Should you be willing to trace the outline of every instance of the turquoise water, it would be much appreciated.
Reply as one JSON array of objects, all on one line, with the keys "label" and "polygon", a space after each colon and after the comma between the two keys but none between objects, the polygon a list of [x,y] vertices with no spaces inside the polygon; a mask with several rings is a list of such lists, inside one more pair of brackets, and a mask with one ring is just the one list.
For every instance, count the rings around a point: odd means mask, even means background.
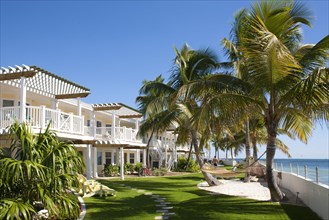
[{"label": "turquoise water", "polygon": [[[319,183],[329,185],[329,160],[327,159],[274,159],[274,168],[275,168],[280,171],[282,170],[286,172],[290,172],[292,169],[292,173],[298,174],[297,173],[297,166],[299,167],[298,172],[299,176],[303,177],[305,176],[304,167],[305,166],[306,166],[307,174],[307,178],[308,178],[314,181],[316,180],[316,167],[318,167],[319,179]],[[264,162],[266,161],[264,160],[260,160]],[[290,166],[291,163],[291,168]]]}]

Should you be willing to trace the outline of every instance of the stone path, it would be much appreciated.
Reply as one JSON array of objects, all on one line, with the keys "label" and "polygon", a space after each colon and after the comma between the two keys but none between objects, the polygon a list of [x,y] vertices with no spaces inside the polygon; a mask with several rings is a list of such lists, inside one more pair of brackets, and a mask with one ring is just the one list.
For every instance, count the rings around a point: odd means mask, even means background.
[{"label": "stone path", "polygon": [[114,184],[120,186],[125,187],[129,189],[137,191],[139,193],[149,196],[153,199],[154,199],[155,205],[157,209],[156,212],[158,214],[162,214],[160,215],[155,217],[156,220],[169,219],[169,217],[175,215],[175,212],[172,212],[173,206],[169,206],[171,205],[171,202],[167,202],[165,197],[161,197],[161,196],[157,194],[152,194],[154,193],[145,190],[134,188],[131,187],[124,184]]}]

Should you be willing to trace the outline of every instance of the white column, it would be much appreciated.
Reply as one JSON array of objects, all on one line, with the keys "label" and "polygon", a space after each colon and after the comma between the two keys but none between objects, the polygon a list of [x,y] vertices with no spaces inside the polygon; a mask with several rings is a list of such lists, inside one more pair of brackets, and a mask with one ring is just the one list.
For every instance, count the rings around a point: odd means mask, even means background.
[{"label": "white column", "polygon": [[166,130],[164,133],[164,141],[163,141],[165,149],[165,166],[167,169],[167,150],[166,135]]},{"label": "white column", "polygon": [[136,149],[136,159],[135,164],[139,163],[140,161],[140,149]]},{"label": "white column", "polygon": [[146,149],[143,149],[143,167],[146,167]]},{"label": "white column", "polygon": [[26,121],[26,87],[27,89],[26,79],[25,77],[21,77],[20,94],[20,122],[22,122]]},{"label": "white column", "polygon": [[112,140],[115,141],[116,137],[115,131],[116,123],[116,119],[115,110],[113,110],[112,113],[112,123],[111,132]]},{"label": "white column", "polygon": [[97,162],[97,147],[94,147],[94,158],[93,163],[94,167],[93,165],[94,172],[93,170],[94,178],[98,178],[97,165],[98,167]]},{"label": "white column", "polygon": [[88,180],[91,179],[92,175],[92,161],[91,148],[91,144],[87,144],[87,155],[86,159],[87,171],[87,178]]},{"label": "white column", "polygon": [[92,133],[93,137],[96,137],[96,118],[95,111],[92,111],[91,123],[92,129]]},{"label": "white column", "polygon": [[41,107],[40,105],[40,111],[41,109],[40,116],[40,123],[41,129],[45,129],[48,124],[47,125],[45,120],[46,116],[45,111],[46,106],[42,105]]},{"label": "white column", "polygon": [[123,180],[124,180],[124,152],[123,147],[120,147],[120,179]]},{"label": "white column", "polygon": [[77,99],[77,115],[80,116],[82,115],[81,100],[81,99],[79,96]]},{"label": "white column", "polygon": [[135,129],[138,130],[139,130],[139,122],[137,118],[135,121]]},{"label": "white column", "polygon": [[59,103],[58,99],[54,99],[53,105],[53,109],[56,110],[58,109]]}]

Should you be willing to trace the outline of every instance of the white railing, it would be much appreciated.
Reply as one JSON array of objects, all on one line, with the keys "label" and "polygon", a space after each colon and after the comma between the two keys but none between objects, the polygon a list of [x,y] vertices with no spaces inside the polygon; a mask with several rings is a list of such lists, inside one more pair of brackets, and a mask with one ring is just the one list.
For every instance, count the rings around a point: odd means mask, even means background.
[{"label": "white railing", "polygon": [[20,120],[20,107],[4,107],[0,108],[0,129],[4,129],[6,128],[15,122]]},{"label": "white railing", "polygon": [[[138,139],[137,136],[137,134],[138,130],[136,129],[124,127],[115,127],[115,139],[117,140],[121,140],[131,142],[142,142],[142,139]],[[112,138],[112,128],[110,127],[97,127],[96,130],[96,138],[106,139],[111,140]]]},{"label": "white railing", "polygon": [[[83,129],[84,116],[77,116],[72,113],[65,113],[58,110],[49,109],[44,106],[26,106],[26,116],[25,121],[33,128],[39,129],[43,129],[47,127],[50,122],[50,129],[56,131],[70,133],[79,134],[83,134]],[[0,129],[3,129],[9,126],[15,122],[15,120],[19,122],[20,121],[20,106],[16,107],[4,107],[0,108]]]}]

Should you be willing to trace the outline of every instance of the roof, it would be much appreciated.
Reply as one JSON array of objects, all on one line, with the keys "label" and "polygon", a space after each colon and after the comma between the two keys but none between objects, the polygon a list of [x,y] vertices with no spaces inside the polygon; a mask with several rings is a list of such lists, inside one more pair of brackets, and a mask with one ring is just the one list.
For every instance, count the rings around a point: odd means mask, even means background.
[{"label": "roof", "polygon": [[22,66],[15,65],[15,67],[1,67],[0,74],[0,83],[7,84],[13,86],[20,87],[20,78],[25,76],[27,84],[27,90],[33,92],[37,93],[54,98],[59,99],[75,98],[80,97],[85,97],[90,94],[90,90],[87,88],[65,79],[48,71],[36,66],[28,66],[23,64]]}]

